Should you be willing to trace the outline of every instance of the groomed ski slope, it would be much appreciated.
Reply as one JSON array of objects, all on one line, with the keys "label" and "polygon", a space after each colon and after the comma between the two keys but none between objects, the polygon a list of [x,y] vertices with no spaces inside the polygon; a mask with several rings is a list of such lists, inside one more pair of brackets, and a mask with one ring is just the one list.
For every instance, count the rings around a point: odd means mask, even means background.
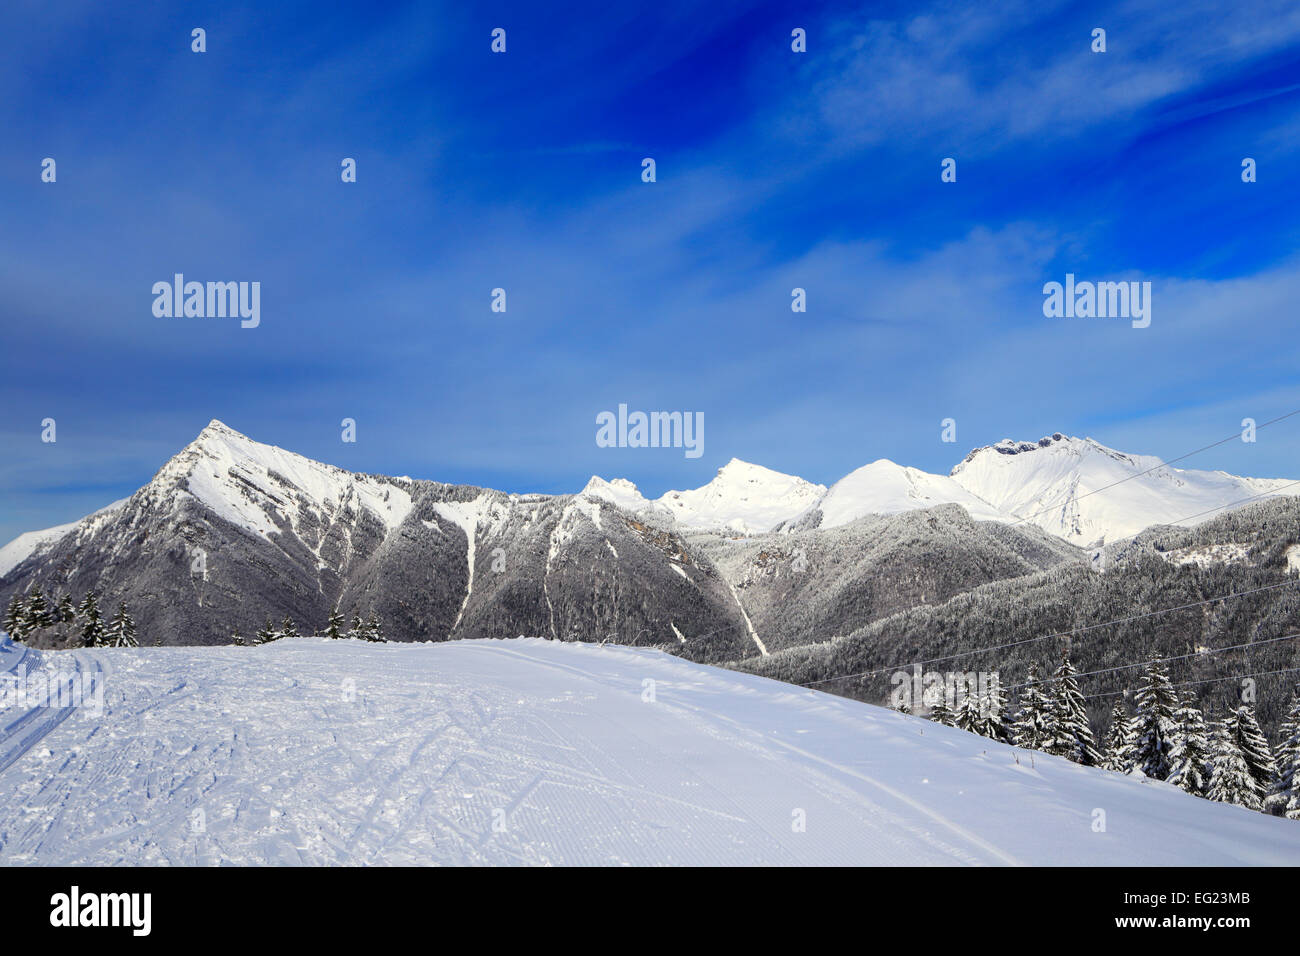
[{"label": "groomed ski slope", "polygon": [[[1020,751],[913,717],[760,678],[692,664],[655,651],[531,640],[376,645],[319,639],[290,639],[260,648],[154,648],[28,654],[24,666],[103,672],[104,713],[77,712],[33,735],[31,718],[11,703],[0,714],[0,753],[15,745],[11,726],[27,727],[20,751],[0,775],[0,864],[850,864],[1299,864],[1300,824],[1202,801],[1162,784],[1119,776]],[[1093,830],[1096,809],[1105,810],[1105,832]],[[12,652],[0,660],[0,670],[17,663]]]}]

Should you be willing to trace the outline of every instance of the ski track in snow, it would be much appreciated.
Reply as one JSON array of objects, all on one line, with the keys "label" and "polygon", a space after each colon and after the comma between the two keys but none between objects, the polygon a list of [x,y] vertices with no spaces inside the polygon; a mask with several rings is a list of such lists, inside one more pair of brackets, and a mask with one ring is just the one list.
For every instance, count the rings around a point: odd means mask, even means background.
[{"label": "ski track in snow", "polygon": [[[36,742],[9,732],[18,708],[0,709],[0,753],[12,747],[16,759],[0,773],[0,864],[536,864],[605,865],[638,864],[1287,864],[1300,863],[1300,825],[1190,797],[1165,784],[1123,777],[1026,752],[880,708],[743,674],[705,667],[652,650],[528,639],[382,645],[304,638],[257,648],[156,648],[37,653],[36,665],[50,669],[103,668],[104,714],[59,717]],[[1107,810],[1107,832],[1092,831],[1094,808]],[[645,679],[654,679],[654,701],[643,700]],[[0,655],[0,670],[17,662]]]}]

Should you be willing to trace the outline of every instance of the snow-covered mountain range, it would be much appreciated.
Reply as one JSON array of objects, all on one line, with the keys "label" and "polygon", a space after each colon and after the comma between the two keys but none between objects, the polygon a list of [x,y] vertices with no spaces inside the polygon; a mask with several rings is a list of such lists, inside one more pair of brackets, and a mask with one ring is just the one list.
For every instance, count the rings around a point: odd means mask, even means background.
[{"label": "snow-covered mountain range", "polygon": [[[134,495],[66,526],[26,534],[0,549],[0,601],[37,585],[51,594],[97,592],[135,607],[143,629],[170,643],[219,643],[287,615],[314,629],[335,606],[349,614],[376,611],[401,640],[426,640],[528,634],[665,645],[699,661],[735,660],[843,632],[908,608],[1084,558],[1076,545],[1111,544],[1157,523],[1194,524],[1246,503],[1295,491],[1291,482],[1170,468],[1155,458],[1122,454],[1090,440],[1055,435],[1033,443],[1003,442],[973,451],[946,477],[880,459],[827,486],[733,459],[702,487],[646,499],[629,480],[594,478],[575,495],[521,495],[431,481],[354,473],[255,441],[214,420]],[[791,575],[811,554],[813,573]]]},{"label": "snow-covered mountain range", "polygon": [[842,526],[868,515],[888,515],[946,504],[959,504],[972,518],[1014,524],[1030,523],[1070,543],[1086,547],[1128,538],[1151,526],[1163,524],[1193,525],[1240,505],[1271,496],[1300,494],[1300,480],[1242,478],[1219,471],[1202,471],[1166,466],[1158,457],[1121,453],[1089,438],[1073,438],[1058,433],[1034,442],[1003,441],[974,450],[945,477],[881,459],[861,467],[828,487],[732,458],[707,485],[692,491],[671,491],[654,501],[644,498],[630,481],[593,478],[585,490],[633,511],[670,513],[681,527],[753,533]]}]

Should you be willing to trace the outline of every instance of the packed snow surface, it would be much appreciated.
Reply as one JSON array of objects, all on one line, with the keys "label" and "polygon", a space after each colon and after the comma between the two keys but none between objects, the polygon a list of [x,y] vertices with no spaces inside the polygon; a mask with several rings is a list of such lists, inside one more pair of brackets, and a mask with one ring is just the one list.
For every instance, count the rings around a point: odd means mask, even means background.
[{"label": "packed snow surface", "polygon": [[[530,640],[375,645],[319,639],[289,639],[265,647],[153,648],[47,653],[11,649],[0,655],[0,666],[97,673],[104,689],[102,714],[26,710],[9,701],[0,714],[0,799],[0,864],[772,864],[1300,864],[1300,824],[1190,797],[1168,785],[1125,777],[1022,751],[884,709],[639,649]],[[1105,812],[1105,832],[1093,830],[1097,809]]]}]

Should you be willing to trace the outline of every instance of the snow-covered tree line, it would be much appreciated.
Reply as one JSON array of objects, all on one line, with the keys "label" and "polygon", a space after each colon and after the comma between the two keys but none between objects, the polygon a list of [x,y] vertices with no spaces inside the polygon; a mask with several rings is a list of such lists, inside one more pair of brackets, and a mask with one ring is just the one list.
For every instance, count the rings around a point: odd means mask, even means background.
[{"label": "snow-covered tree line", "polygon": [[49,599],[38,586],[22,595],[14,595],[7,606],[3,620],[3,629],[15,640],[22,641],[35,634],[50,629],[59,631],[73,644],[84,647],[137,647],[136,626],[125,603],[121,601],[115,614],[106,622],[99,606],[97,592],[91,591],[78,603],[67,593]]},{"label": "snow-covered tree line", "polygon": [[[47,630],[52,630],[66,639],[68,645],[84,647],[138,647],[135,623],[125,602],[120,603],[115,614],[106,620],[99,606],[99,596],[92,590],[79,603],[66,593],[51,599],[37,586],[24,594],[13,596],[7,606],[0,627],[18,642]],[[355,613],[349,626],[340,610],[336,607],[331,613],[325,630],[313,636],[387,643],[381,622],[372,611],[364,621]],[[270,620],[248,641],[236,630],[231,634],[235,645],[263,644],[284,638],[302,636],[291,617],[286,616],[277,628]]]},{"label": "snow-covered tree line", "polygon": [[1001,685],[981,699],[970,693],[954,707],[942,697],[930,707],[929,719],[1024,748],[1062,756],[1080,764],[1167,781],[1196,796],[1300,820],[1300,687],[1293,695],[1286,715],[1280,725],[1280,741],[1276,750],[1269,744],[1249,704],[1242,704],[1219,719],[1209,719],[1171,683],[1166,663],[1158,658],[1147,664],[1133,696],[1133,713],[1126,708],[1127,691],[1115,702],[1105,740],[1098,748],[1088,720],[1075,669],[1067,653],[1050,678],[1040,678],[1036,665],[1031,663],[1014,712],[1007,705],[1007,692]]},{"label": "snow-covered tree line", "polygon": [[[365,621],[354,613],[350,627],[346,625],[346,619],[337,607],[330,614],[325,631],[305,636],[324,637],[334,639],[353,639],[386,644],[381,623],[372,610]],[[277,628],[268,617],[263,627],[248,641],[236,629],[231,635],[233,644],[240,646],[266,644],[285,638],[303,637],[292,617],[286,616]]]},{"label": "snow-covered tree line", "polygon": [[[1156,527],[1108,550],[1105,574],[1072,560],[1039,572],[992,581],[952,596],[898,610],[891,599],[864,624],[857,612],[822,616],[806,629],[816,634],[807,644],[778,648],[763,634],[772,654],[742,661],[745,671],[876,703],[889,695],[888,676],[917,660],[946,659],[957,652],[970,670],[1023,674],[1030,661],[1041,660],[1042,636],[1078,633],[1080,629],[1114,621],[1103,641],[1085,640],[1072,647],[1072,660],[1081,671],[1101,670],[1118,662],[1175,657],[1198,648],[1223,648],[1251,643],[1248,669],[1258,673],[1255,719],[1276,744],[1291,691],[1294,641],[1266,642],[1295,630],[1300,594],[1289,568],[1291,549],[1300,539],[1300,497],[1283,497],[1251,505],[1192,528]],[[1180,691],[1205,713],[1235,710],[1240,702],[1230,677],[1243,672],[1241,655],[1210,653],[1196,659],[1196,676],[1206,681]],[[903,580],[919,563],[944,580],[962,572],[972,558],[968,550],[956,547],[933,557],[900,545],[899,556],[871,569],[883,581]],[[1088,680],[1088,714],[1095,733],[1103,733],[1114,698],[1097,696],[1125,690],[1128,672],[1108,672]],[[1248,547],[1241,559],[1183,564],[1170,552],[1229,544]],[[1163,613],[1168,609],[1219,599],[1216,614]],[[800,600],[782,618],[783,625],[806,603]],[[837,598],[845,609],[862,605]]]}]

